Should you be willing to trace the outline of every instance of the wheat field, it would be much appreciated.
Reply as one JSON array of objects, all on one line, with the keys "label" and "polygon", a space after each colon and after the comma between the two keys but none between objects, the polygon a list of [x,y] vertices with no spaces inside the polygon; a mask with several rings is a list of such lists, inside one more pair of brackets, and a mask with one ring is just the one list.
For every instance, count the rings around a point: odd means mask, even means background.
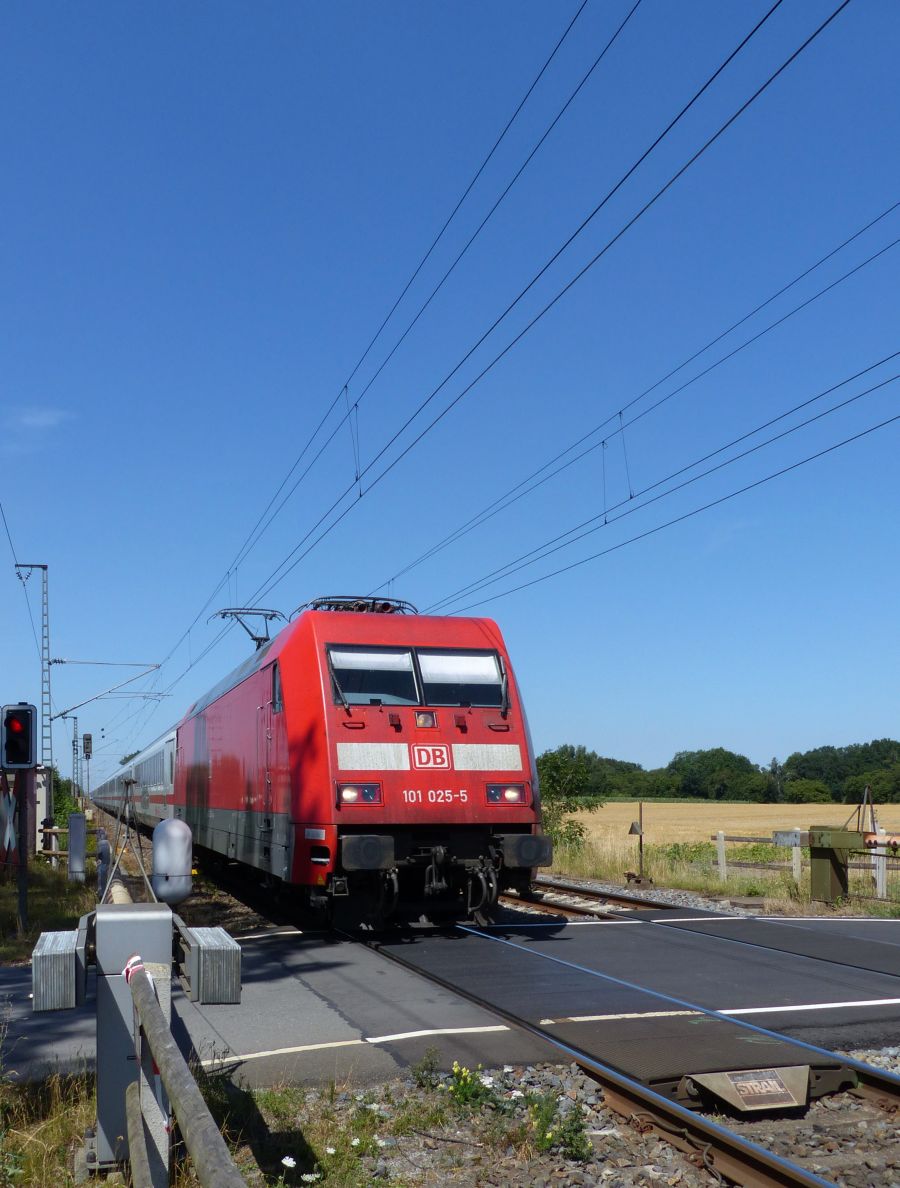
[{"label": "wheat field", "polygon": [[[855,810],[849,805],[801,804],[797,805],[704,802],[689,803],[656,800],[644,802],[643,823],[645,844],[664,845],[673,842],[707,841],[720,830],[729,835],[769,837],[776,830],[829,825],[841,828]],[[586,826],[590,840],[597,843],[626,839],[636,847],[636,838],[628,839],[628,826],[638,818],[638,802],[620,801],[608,803],[594,812],[582,812],[575,815]],[[876,809],[879,827],[893,833],[900,831],[900,803]]]}]

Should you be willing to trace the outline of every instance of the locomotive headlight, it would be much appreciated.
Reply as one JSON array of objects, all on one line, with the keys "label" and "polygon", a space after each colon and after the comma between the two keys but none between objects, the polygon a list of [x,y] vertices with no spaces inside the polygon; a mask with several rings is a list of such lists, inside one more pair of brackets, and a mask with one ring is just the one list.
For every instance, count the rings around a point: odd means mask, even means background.
[{"label": "locomotive headlight", "polygon": [[367,783],[363,784],[338,784],[337,791],[339,804],[354,805],[373,805],[382,803],[382,789],[380,784],[374,783]]},{"label": "locomotive headlight", "polygon": [[487,803],[492,804],[524,804],[526,800],[526,790],[525,785],[510,785],[492,784],[487,786]]}]

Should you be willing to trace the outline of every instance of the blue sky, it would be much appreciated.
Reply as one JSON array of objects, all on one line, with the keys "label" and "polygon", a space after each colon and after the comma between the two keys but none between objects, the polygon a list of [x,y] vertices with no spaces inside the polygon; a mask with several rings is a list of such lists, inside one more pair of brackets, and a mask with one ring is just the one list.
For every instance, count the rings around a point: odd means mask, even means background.
[{"label": "blue sky", "polygon": [[[699,467],[700,471],[853,396],[860,399],[644,508],[646,488],[900,350],[900,207],[900,108],[896,83],[900,14],[894,0],[854,0],[719,139],[401,460],[400,454],[838,6],[785,0],[691,110],[377,462],[380,451],[771,6],[644,0],[401,346],[370,386],[368,382],[634,3],[590,0],[368,356],[356,363],[579,7],[575,3],[452,3],[103,6],[7,4],[0,15],[4,125],[1,496],[17,558],[50,564],[52,655],[72,659],[163,661],[154,687],[171,693],[163,702],[96,701],[80,712],[79,728],[107,736],[94,771],[151,738],[248,653],[239,628],[218,638],[215,608],[254,601],[287,612],[316,595],[387,588],[424,609],[590,517],[628,515],[544,560],[447,607],[495,616],[508,638],[539,749],[569,741],[654,766],[681,749],[726,745],[763,764],[792,750],[897,734],[898,421],[675,525],[523,590],[509,589],[624,542],[898,415],[900,360],[890,360]],[[4,700],[40,699],[36,650],[8,542],[0,537]],[[610,416],[584,458],[414,569],[394,575]],[[54,702],[60,711],[127,676],[126,669],[54,666]],[[329,442],[258,542],[233,569],[248,535],[336,397],[334,409],[284,491]],[[618,411],[881,214],[874,225],[626,412]],[[303,539],[293,567],[272,590],[268,578]],[[66,772],[70,756],[62,721],[53,744]],[[629,427],[629,418],[672,391],[671,398]],[[703,377],[695,375],[767,330]]]}]

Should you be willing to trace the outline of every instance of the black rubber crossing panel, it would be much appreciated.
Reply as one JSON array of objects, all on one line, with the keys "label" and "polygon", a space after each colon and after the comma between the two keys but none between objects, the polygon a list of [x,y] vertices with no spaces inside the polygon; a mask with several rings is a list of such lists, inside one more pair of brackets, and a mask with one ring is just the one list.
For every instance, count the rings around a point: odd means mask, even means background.
[{"label": "black rubber crossing panel", "polygon": [[[380,946],[418,969],[491,1007],[540,1027],[550,1035],[645,1083],[677,1080],[692,1073],[800,1065],[834,1068],[835,1063],[787,1040],[768,1036],[734,1022],[690,1011],[651,991],[624,986],[594,975],[590,970],[569,968],[554,962],[538,960],[520,945],[502,945],[475,933],[418,938],[413,943],[387,942]],[[624,1018],[637,1013],[641,1018]]]},{"label": "black rubber crossing panel", "polygon": [[547,1028],[548,1033],[568,1044],[593,1054],[604,1063],[645,1084],[674,1081],[685,1075],[714,1072],[809,1065],[813,1067],[840,1067],[839,1060],[827,1060],[789,1042],[758,1034],[714,1017],[698,1016],[607,1021],[592,1023],[560,1023]]},{"label": "black rubber crossing panel", "polygon": [[699,933],[703,935],[814,959],[900,978],[900,945],[862,939],[842,933],[833,934],[822,929],[804,928],[798,925],[751,918],[721,917],[714,921],[708,920],[672,921],[663,916],[652,917],[650,922],[664,926],[668,929]]}]

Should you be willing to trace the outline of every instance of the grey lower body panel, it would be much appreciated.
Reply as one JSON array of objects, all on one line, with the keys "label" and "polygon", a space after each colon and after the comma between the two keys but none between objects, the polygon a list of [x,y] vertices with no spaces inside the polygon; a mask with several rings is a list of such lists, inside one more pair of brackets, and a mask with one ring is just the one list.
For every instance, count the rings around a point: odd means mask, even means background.
[{"label": "grey lower body panel", "polygon": [[288,879],[291,868],[293,826],[288,814],[224,809],[215,809],[175,805],[175,815],[186,822],[191,828],[195,845],[203,847],[232,860],[252,866],[281,879]]}]

